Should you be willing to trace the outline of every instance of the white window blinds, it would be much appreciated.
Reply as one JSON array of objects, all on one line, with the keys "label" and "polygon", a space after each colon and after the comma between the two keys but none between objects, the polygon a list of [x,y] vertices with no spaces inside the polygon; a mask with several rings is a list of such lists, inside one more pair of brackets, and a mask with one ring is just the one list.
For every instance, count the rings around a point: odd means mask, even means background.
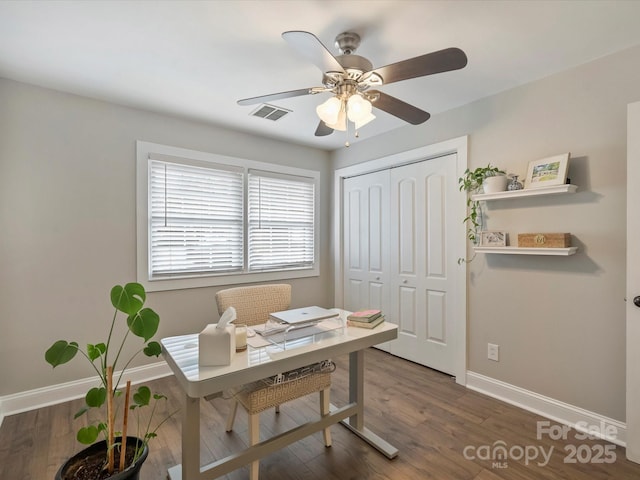
[{"label": "white window blinds", "polygon": [[314,247],[315,181],[310,178],[254,170],[250,170],[248,180],[248,262],[250,271],[299,268],[311,268],[314,263]]},{"label": "white window blinds", "polygon": [[184,163],[168,162],[151,159],[149,165],[149,271],[150,279],[241,271],[243,267],[243,174],[241,169],[212,164],[209,168]]}]

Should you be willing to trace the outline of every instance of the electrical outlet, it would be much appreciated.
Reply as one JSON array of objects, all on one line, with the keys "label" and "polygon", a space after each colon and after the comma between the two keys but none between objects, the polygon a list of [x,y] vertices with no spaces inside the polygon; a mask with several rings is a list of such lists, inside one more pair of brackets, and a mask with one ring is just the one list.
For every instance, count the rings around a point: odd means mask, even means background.
[{"label": "electrical outlet", "polygon": [[499,345],[495,344],[488,343],[488,359],[498,362],[499,360]]}]

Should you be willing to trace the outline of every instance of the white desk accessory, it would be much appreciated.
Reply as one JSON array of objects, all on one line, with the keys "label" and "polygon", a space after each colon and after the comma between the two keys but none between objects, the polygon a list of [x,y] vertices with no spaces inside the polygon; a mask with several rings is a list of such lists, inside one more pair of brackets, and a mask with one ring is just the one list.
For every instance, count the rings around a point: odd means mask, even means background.
[{"label": "white desk accessory", "polygon": [[223,314],[217,324],[210,324],[198,335],[199,343],[199,366],[218,366],[229,365],[233,359],[236,351],[236,346],[235,325],[231,324],[236,318],[236,312],[233,307],[229,307]]}]

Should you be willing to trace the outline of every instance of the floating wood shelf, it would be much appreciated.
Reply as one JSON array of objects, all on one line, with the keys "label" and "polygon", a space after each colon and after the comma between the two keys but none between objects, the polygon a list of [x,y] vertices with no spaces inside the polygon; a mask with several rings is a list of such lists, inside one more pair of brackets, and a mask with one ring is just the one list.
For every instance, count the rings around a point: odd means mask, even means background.
[{"label": "floating wood shelf", "polygon": [[475,194],[471,196],[471,199],[475,201],[480,201],[527,197],[546,195],[557,195],[562,194],[573,193],[579,188],[575,185],[568,184],[559,185],[550,187],[525,189],[512,191],[506,191],[484,194]]},{"label": "floating wood shelf", "polygon": [[563,256],[567,256],[575,254],[577,251],[578,247],[556,248],[533,248],[511,247],[481,247],[474,247],[474,251],[478,253],[503,254],[532,255]]}]

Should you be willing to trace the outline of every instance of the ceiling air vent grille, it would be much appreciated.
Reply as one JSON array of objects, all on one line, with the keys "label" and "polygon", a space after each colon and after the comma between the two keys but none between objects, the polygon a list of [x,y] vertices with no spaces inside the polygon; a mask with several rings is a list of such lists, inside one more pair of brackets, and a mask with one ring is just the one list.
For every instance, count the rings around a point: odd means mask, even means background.
[{"label": "ceiling air vent grille", "polygon": [[280,119],[292,111],[266,104],[263,104],[250,114],[250,115],[274,121],[276,121]]}]

